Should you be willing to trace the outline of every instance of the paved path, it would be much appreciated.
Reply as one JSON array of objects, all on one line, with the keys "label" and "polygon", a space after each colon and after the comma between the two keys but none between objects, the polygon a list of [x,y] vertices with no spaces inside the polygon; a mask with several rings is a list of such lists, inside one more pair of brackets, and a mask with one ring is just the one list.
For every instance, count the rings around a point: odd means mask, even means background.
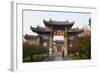
[{"label": "paved path", "polygon": [[54,59],[54,61],[62,61],[63,59],[63,57],[61,56],[55,56]]},{"label": "paved path", "polygon": [[[64,57],[57,55],[52,56],[54,55],[50,56],[44,61],[63,61],[64,59],[62,58]],[[67,57],[66,60],[71,60],[71,58]]]}]

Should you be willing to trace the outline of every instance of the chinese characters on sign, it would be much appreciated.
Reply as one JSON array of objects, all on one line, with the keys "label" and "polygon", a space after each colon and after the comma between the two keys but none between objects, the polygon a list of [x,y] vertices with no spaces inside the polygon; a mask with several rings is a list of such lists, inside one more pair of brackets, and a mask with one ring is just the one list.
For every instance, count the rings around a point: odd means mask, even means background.
[{"label": "chinese characters on sign", "polygon": [[53,34],[56,35],[60,36],[64,36],[64,31],[54,31]]}]

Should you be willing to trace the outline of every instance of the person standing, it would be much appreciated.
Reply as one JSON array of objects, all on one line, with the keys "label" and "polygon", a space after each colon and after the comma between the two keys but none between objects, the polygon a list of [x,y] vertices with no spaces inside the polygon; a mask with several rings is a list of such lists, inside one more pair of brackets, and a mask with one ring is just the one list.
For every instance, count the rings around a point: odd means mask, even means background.
[{"label": "person standing", "polygon": [[62,56],[64,59],[64,55],[65,51],[63,49],[62,51]]}]

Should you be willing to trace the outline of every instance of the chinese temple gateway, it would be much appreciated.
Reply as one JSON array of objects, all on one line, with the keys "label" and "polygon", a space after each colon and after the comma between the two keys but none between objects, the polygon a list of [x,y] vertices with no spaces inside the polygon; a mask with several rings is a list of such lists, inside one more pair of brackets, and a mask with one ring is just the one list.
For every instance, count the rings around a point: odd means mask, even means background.
[{"label": "chinese temple gateway", "polygon": [[42,35],[47,36],[48,36],[49,40],[48,39],[49,53],[50,56],[53,52],[52,53],[53,47],[53,39],[54,35],[63,36],[64,36],[64,41],[62,50],[66,51],[65,52],[66,57],[68,53],[67,52],[68,46],[67,42],[68,44],[68,36],[76,36],[82,32],[84,30],[80,30],[72,31],[72,26],[73,26],[75,22],[69,22],[68,20],[66,21],[54,21],[50,19],[49,21],[43,20],[43,22],[45,25],[45,27],[43,27],[37,26],[36,28],[31,26],[30,27],[32,31],[36,33],[40,36]]}]

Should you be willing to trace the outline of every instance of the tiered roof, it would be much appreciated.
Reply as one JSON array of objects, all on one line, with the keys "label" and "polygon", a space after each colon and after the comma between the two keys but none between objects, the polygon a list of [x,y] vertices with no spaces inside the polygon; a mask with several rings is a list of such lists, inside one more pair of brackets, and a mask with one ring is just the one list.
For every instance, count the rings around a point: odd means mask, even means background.
[{"label": "tiered roof", "polygon": [[82,30],[84,29],[77,29],[79,28],[71,29],[72,25],[73,27],[74,22],[69,22],[68,20],[66,21],[52,21],[54,20],[47,21],[43,20],[44,23],[46,27],[42,27],[38,26],[36,28],[31,26],[30,27],[30,28],[32,31],[37,33],[41,35],[41,34],[48,35],[50,34],[52,30],[50,28],[52,27],[53,30],[65,30],[65,27],[69,30],[67,31],[68,35],[76,35],[84,31]]},{"label": "tiered roof", "polygon": [[51,30],[48,29],[48,28],[37,26],[36,28],[31,26],[30,25],[30,29],[34,32],[35,32],[39,34],[50,34]]},{"label": "tiered roof", "polygon": [[71,28],[68,32],[68,35],[77,35],[83,32],[84,30],[85,29],[74,28],[72,30]]},{"label": "tiered roof", "polygon": [[54,29],[58,29],[62,30],[60,29],[64,30],[65,26],[67,29],[70,29],[73,25],[75,22],[74,21],[72,22],[67,21],[69,20],[65,21],[55,21],[50,19],[49,21],[43,20],[43,24],[44,23],[46,27],[52,27]]},{"label": "tiered roof", "polygon": [[27,35],[27,34],[23,37],[27,40],[33,39],[37,39],[38,37],[39,36]]}]

